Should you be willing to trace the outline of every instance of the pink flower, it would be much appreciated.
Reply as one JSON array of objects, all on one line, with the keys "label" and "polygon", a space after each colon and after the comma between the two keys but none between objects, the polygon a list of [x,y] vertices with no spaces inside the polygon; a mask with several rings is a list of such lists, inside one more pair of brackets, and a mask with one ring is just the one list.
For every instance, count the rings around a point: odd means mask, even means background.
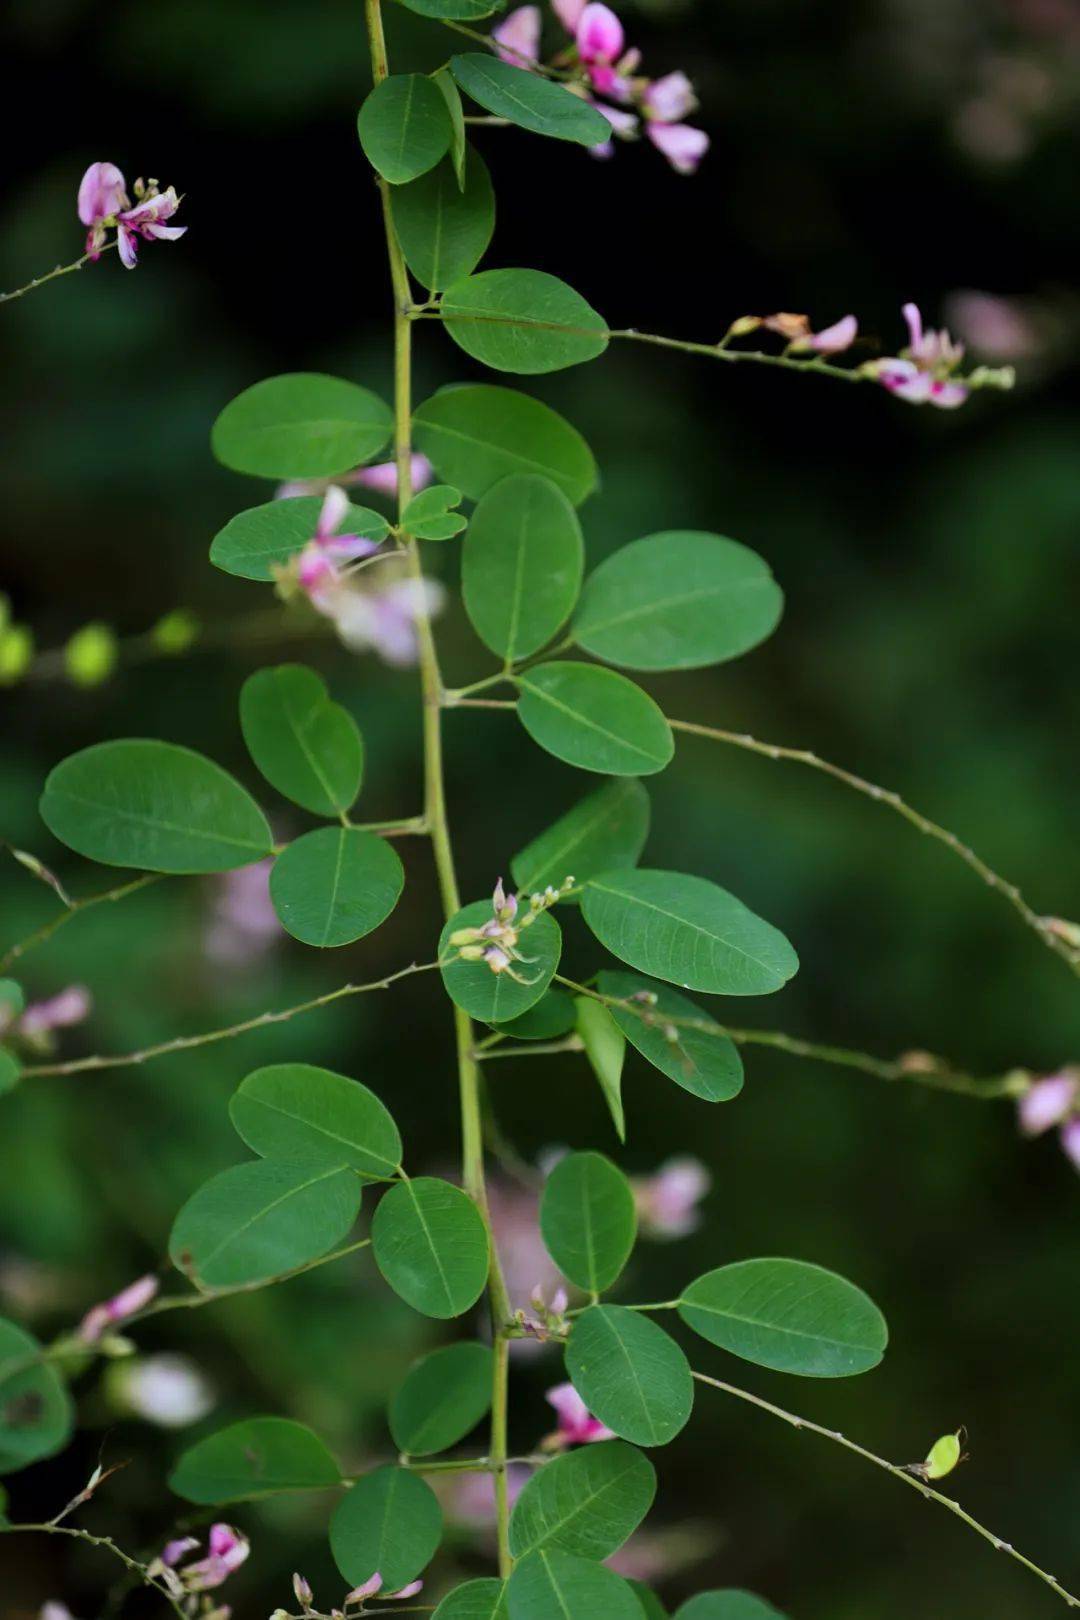
[{"label": "pink flower", "polygon": [[512,10],[501,23],[493,29],[491,37],[497,44],[497,56],[511,65],[522,65],[522,58],[534,62],[539,60],[542,22],[540,8],[534,5],[525,5]]},{"label": "pink flower", "polygon": [[701,1162],[691,1157],[675,1157],[665,1162],[654,1176],[636,1179],[632,1183],[637,1210],[643,1233],[653,1237],[670,1239],[685,1236],[699,1226],[701,1217],[697,1207],[709,1190],[711,1183],[709,1171]]},{"label": "pink flower", "polygon": [[710,143],[708,135],[703,131],[685,124],[671,124],[651,120],[646,123],[646,133],[656,148],[665,156],[672,167],[678,174],[693,175],[709,149]]},{"label": "pink flower", "polygon": [[[250,1542],[238,1531],[225,1523],[216,1523],[210,1527],[207,1556],[180,1569],[177,1575],[183,1590],[189,1593],[205,1592],[221,1586],[228,1577],[245,1562],[250,1552]],[[161,1561],[167,1568],[175,1568],[187,1552],[196,1549],[199,1544],[192,1538],[184,1538],[179,1541],[169,1543],[161,1555]]]},{"label": "pink flower", "polygon": [[552,8],[560,22],[569,34],[575,35],[586,6],[586,0],[552,0]]},{"label": "pink flower", "polygon": [[114,164],[107,162],[95,162],[88,167],[80,183],[77,206],[80,221],[89,228],[86,243],[86,251],[96,260],[105,241],[107,227],[114,225],[119,212],[128,205],[124,176]]},{"label": "pink flower", "polygon": [[[589,98],[591,105],[597,108],[612,127],[613,135],[620,139],[627,140],[636,138],[640,120],[636,114],[627,110],[612,107]],[[606,160],[614,155],[614,141],[610,139],[588,148],[590,155],[598,159]]]},{"label": "pink flower", "polygon": [[[448,1517],[456,1523],[477,1531],[489,1531],[494,1529],[496,1521],[495,1481],[490,1473],[470,1472],[444,1477],[440,1487],[438,1480],[433,1481],[441,1491]],[[507,1494],[511,1508],[532,1476],[532,1470],[526,1465],[512,1464],[507,1467]]]},{"label": "pink flower", "polygon": [[203,948],[208,959],[219,965],[240,966],[259,958],[285,935],[270,898],[269,879],[273,864],[272,857],[224,874],[216,885],[210,921],[203,938]]},{"label": "pink flower", "polygon": [[579,56],[594,89],[601,94],[623,101],[628,100],[632,89],[627,75],[638,59],[634,52],[628,60],[622,60],[625,38],[621,22],[609,7],[595,0],[582,9],[575,33],[575,40]]},{"label": "pink flower", "polygon": [[109,228],[116,228],[120,258],[127,269],[136,266],[139,239],[178,240],[187,228],[166,225],[180,206],[174,187],[159,190],[157,182],[137,180],[134,187],[136,202],[132,205],[126,193],[126,183],[122,172],[112,163],[99,162],[90,165],[81,180],[78,196],[78,217],[88,228],[86,251],[95,260],[99,257]]},{"label": "pink flower", "polygon": [[1072,1071],[1064,1070],[1035,1082],[1018,1100],[1018,1122],[1024,1136],[1035,1137],[1063,1122],[1072,1111],[1080,1096],[1080,1078]]},{"label": "pink flower", "polygon": [[953,368],[963,358],[964,350],[962,345],[954,342],[946,331],[924,330],[920,310],[913,302],[903,305],[902,312],[909,329],[909,347],[903,353],[924,369],[934,369],[942,366]]},{"label": "pink flower", "polygon": [[698,103],[691,82],[685,73],[677,70],[649,83],[643,95],[642,103],[646,116],[663,123],[679,123],[697,108]]},{"label": "pink flower", "polygon": [[27,1037],[35,1037],[78,1024],[88,1017],[92,1009],[92,1000],[89,992],[84,986],[76,985],[67,988],[51,998],[28,1006],[17,1021],[16,1030]]},{"label": "pink flower", "polygon": [[392,667],[405,668],[415,665],[418,657],[417,620],[422,614],[431,617],[440,610],[445,599],[443,588],[435,581],[406,578],[368,589],[352,589],[346,584],[329,598],[314,604],[332,619],[342,642],[354,652],[373,651]]},{"label": "pink flower", "polygon": [[160,1285],[157,1276],[148,1274],[131,1283],[110,1299],[92,1308],[83,1318],[78,1331],[79,1338],[86,1343],[97,1342],[108,1328],[129,1319],[151,1302],[158,1293]]},{"label": "pink flower", "polygon": [[[344,486],[361,486],[383,495],[392,496],[397,494],[398,480],[396,460],[357,468],[334,479],[319,479],[292,481],[279,485],[275,492],[276,499],[325,494],[332,484]],[[429,460],[418,452],[411,456],[411,484],[414,494],[425,488],[434,480],[434,470]]]},{"label": "pink flower", "polygon": [[553,1449],[579,1444],[585,1444],[614,1438],[614,1433],[591,1414],[571,1383],[563,1383],[547,1391],[546,1398],[558,1415],[558,1428],[545,1444]]},{"label": "pink flower", "polygon": [[849,314],[828,327],[797,340],[792,347],[798,350],[811,349],[820,354],[827,355],[837,354],[850,348],[858,334],[858,321],[854,315]]},{"label": "pink flower", "polygon": [[964,403],[968,396],[968,388],[950,375],[963,358],[963,346],[955,343],[946,331],[924,330],[920,311],[912,302],[903,306],[903,314],[909,330],[909,344],[899,357],[889,357],[869,364],[864,370],[891,392],[912,404],[928,403],[940,408],[953,409]]},{"label": "pink flower", "polygon": [[1080,1171],[1080,1116],[1074,1115],[1063,1124],[1060,1135],[1061,1144],[1064,1152],[1076,1169]]},{"label": "pink flower", "polygon": [[400,1589],[390,1592],[382,1591],[382,1578],[380,1573],[376,1572],[365,1583],[349,1592],[344,1600],[346,1605],[362,1603],[368,1598],[378,1595],[381,1600],[397,1600],[404,1599],[417,1595],[423,1588],[423,1580],[417,1580]]},{"label": "pink flower", "polygon": [[[126,210],[117,216],[118,248],[122,263],[129,269],[136,266],[139,240],[177,240],[185,234],[187,227],[171,226],[163,223],[174,215],[179,205],[179,198],[171,185],[162,194],[156,191],[154,182],[150,182],[150,188],[135,207]],[[142,182],[136,182],[136,192],[138,196]]]}]

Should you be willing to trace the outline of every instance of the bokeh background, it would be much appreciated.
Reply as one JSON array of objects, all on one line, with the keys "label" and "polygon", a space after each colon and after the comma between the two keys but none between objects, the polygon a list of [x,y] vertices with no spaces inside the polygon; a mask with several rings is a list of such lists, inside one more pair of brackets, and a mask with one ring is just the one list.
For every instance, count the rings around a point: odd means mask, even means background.
[{"label": "bokeh background", "polygon": [[[1018,364],[1020,387],[950,414],[917,410],[873,392],[627,348],[535,387],[593,443],[604,485],[583,512],[591,558],[661,526],[710,526],[766,554],[788,593],[786,619],[771,642],[735,665],[650,683],[669,711],[815,748],[895,788],[970,841],[1047,912],[1080,915],[1075,762],[1080,409],[1075,392],[1080,11],[1073,0],[626,0],[623,16],[654,74],[682,66],[697,80],[714,149],[695,180],[674,177],[651,148],[622,148],[610,165],[510,130],[483,132],[501,206],[491,264],[531,264],[565,276],[615,323],[714,340],[738,313],[807,309],[819,325],[855,311],[873,352],[894,352],[905,298],[957,326],[982,359]],[[98,737],[153,734],[201,747],[256,786],[238,731],[235,694],[251,668],[299,654],[321,669],[361,722],[369,748],[365,816],[411,814],[420,804],[415,681],[337,647],[244,627],[269,596],[208,567],[209,538],[253,492],[210,460],[208,424],[229,396],[258,377],[303,366],[388,386],[387,298],[378,213],[353,126],[369,78],[358,6],[343,0],[9,0],[3,55],[24,95],[9,118],[0,263],[8,286],[79,251],[74,193],[85,164],[103,157],[181,188],[189,234],[127,274],[112,259],[5,309],[4,591],[46,651],[95,618],[130,636],[181,604],[208,626],[207,644],[182,661],[134,663],[91,692],[56,677],[56,659],[4,693],[0,835],[43,856],[81,894],[110,881],[52,843],[34,808],[47,769]],[[1009,1107],[942,1097],[756,1051],[739,1101],[710,1110],[629,1057],[627,1167],[642,1175],[689,1147],[714,1177],[703,1229],[680,1245],[642,1244],[625,1297],[648,1298],[708,1266],[747,1255],[790,1252],[860,1281],[887,1310],[893,1343],[883,1368],[848,1385],[782,1380],[697,1346],[695,1361],[906,1461],[964,1422],[972,1456],[953,1483],[963,1504],[1075,1587],[1080,1579],[1078,1178],[1052,1140],[1021,1144]],[[717,1013],[884,1053],[926,1047],[982,1072],[1051,1068],[1080,1055],[1076,981],[961,865],[881,809],[807,773],[686,739],[654,795],[651,863],[708,874],[783,927],[800,949],[803,971],[781,995]],[[136,1070],[24,1084],[0,1106],[0,1309],[47,1337],[162,1257],[173,1212],[199,1180],[244,1156],[227,1123],[226,1098],[250,1067],[287,1056],[322,1062],[370,1082],[395,1108],[415,1166],[450,1168],[457,1129],[449,1023],[436,985],[425,982]],[[1057,1600],[949,1518],[826,1444],[704,1393],[693,1425],[662,1459],[662,1494],[637,1558],[671,1606],[700,1587],[748,1586],[798,1620],[1037,1619]],[[264,1410],[316,1425],[350,1465],[388,1454],[384,1391],[440,1330],[395,1305],[363,1256],[285,1287],[148,1326],[140,1350],[181,1352],[211,1388],[212,1410],[183,1431],[132,1419],[118,1368],[77,1384],[82,1432],[70,1452],[11,1480],[14,1516],[47,1517],[74,1493],[98,1459],[131,1461],[81,1522],[152,1549],[184,1510],[163,1483],[171,1458],[199,1431]],[[222,950],[220,884],[172,882],[79,919],[23,965],[34,998],[84,982],[96,1006],[63,1053],[117,1050],[224,1023],[432,953],[437,903],[425,850],[409,848],[406,899],[378,935],[331,958],[271,935]],[[448,716],[450,789],[463,886],[470,898],[589,783],[537,751],[507,716]],[[325,1500],[290,1499],[235,1511],[256,1549],[228,1592],[239,1620],[288,1604],[294,1567],[327,1603],[341,1599],[324,1538]],[[503,1129],[529,1162],[550,1145],[615,1147],[596,1088],[580,1058],[491,1069]],[[4,1538],[0,1612],[17,1620],[55,1598],[84,1620],[116,1611],[113,1564],[86,1548]],[[513,1447],[526,1451],[551,1423],[542,1391],[559,1377],[553,1354],[517,1363]],[[52,896],[11,863],[3,875],[3,942],[19,938],[56,909]],[[393,11],[394,65],[433,67],[454,45],[437,27]],[[479,372],[433,326],[422,327],[417,394]],[[483,1539],[464,1502],[429,1589],[486,1566]],[[487,659],[457,609],[439,627],[451,680],[485,673]],[[304,827],[304,814],[271,804],[281,834]],[[591,971],[595,950],[572,928],[574,961]]]}]

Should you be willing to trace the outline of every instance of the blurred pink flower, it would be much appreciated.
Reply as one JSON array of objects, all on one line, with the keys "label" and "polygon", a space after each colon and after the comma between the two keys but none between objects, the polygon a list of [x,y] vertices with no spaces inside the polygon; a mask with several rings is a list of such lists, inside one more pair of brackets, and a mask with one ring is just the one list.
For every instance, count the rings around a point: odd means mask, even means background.
[{"label": "blurred pink flower", "polygon": [[492,1177],[488,1191],[489,1213],[512,1308],[529,1313],[537,1290],[545,1297],[551,1297],[563,1286],[564,1280],[547,1253],[539,1230],[539,1199],[537,1194],[502,1177]]},{"label": "blurred pink flower", "polygon": [[685,124],[669,124],[650,119],[646,125],[646,134],[659,151],[663,154],[676,172],[685,175],[693,175],[709,149],[710,139],[704,131]]},{"label": "blurred pink flower", "polygon": [[608,6],[595,0],[581,11],[575,32],[575,41],[580,59],[595,90],[599,93],[617,100],[629,99],[630,87],[626,74],[636,62],[636,52],[632,63],[621,62],[625,41],[624,30],[619,19]]},{"label": "blurred pink flower", "polygon": [[234,870],[216,880],[211,916],[204,935],[203,948],[208,959],[219,965],[238,966],[256,960],[285,936],[270,897],[269,880],[273,865],[272,857]]},{"label": "blurred pink flower", "polygon": [[586,0],[552,0],[552,9],[566,31],[571,35],[575,35],[586,6]]},{"label": "blurred pink flower", "polygon": [[78,1337],[86,1343],[97,1342],[107,1329],[132,1317],[152,1301],[159,1291],[160,1284],[156,1275],[148,1274],[132,1282],[110,1299],[93,1307],[84,1317],[78,1330]]},{"label": "blurred pink flower", "polygon": [[1073,1071],[1066,1069],[1038,1080],[1018,1100],[1018,1120],[1022,1134],[1031,1137],[1039,1135],[1064,1121],[1080,1098],[1080,1077]]},{"label": "blurred pink flower", "polygon": [[632,1184],[642,1235],[669,1239],[685,1236],[700,1225],[701,1217],[698,1206],[711,1187],[711,1174],[700,1161],[687,1155],[667,1160],[652,1177],[633,1179]]},{"label": "blurred pink flower", "polygon": [[250,1542],[238,1531],[225,1523],[216,1523],[210,1526],[207,1555],[198,1561],[182,1563],[187,1554],[198,1549],[201,1543],[194,1537],[178,1538],[167,1543],[159,1557],[149,1567],[147,1573],[161,1576],[168,1572],[170,1589],[179,1594],[201,1593],[218,1588],[250,1555]]},{"label": "blurred pink flower", "polygon": [[[432,1481],[441,1496],[448,1518],[460,1525],[476,1531],[493,1531],[496,1523],[496,1506],[494,1480],[490,1473],[469,1472],[446,1476],[441,1482],[436,1479]],[[532,1476],[532,1468],[522,1464],[510,1464],[507,1469],[507,1492],[510,1505],[514,1505],[525,1485]]]},{"label": "blurred pink flower", "polygon": [[417,620],[422,613],[432,618],[441,608],[446,597],[442,586],[435,581],[406,578],[364,588],[353,588],[346,583],[314,605],[332,619],[343,643],[354,652],[373,651],[391,666],[403,668],[415,665],[418,659]]},{"label": "blurred pink flower", "polygon": [[864,369],[892,393],[912,404],[928,403],[941,408],[956,408],[968,398],[968,387],[949,375],[963,358],[963,346],[955,343],[946,331],[924,330],[920,311],[914,303],[903,305],[903,314],[909,330],[909,344],[898,357],[890,357],[869,363]]},{"label": "blurred pink flower", "polygon": [[675,71],[649,83],[644,92],[642,99],[643,109],[648,117],[667,124],[679,123],[697,108],[698,104],[691,82],[685,72]]},{"label": "blurred pink flower", "polygon": [[824,329],[808,334],[806,338],[797,340],[794,346],[797,350],[808,348],[822,355],[830,355],[842,352],[851,347],[858,334],[858,320],[853,314],[849,314]]},{"label": "blurred pink flower", "polygon": [[43,1001],[30,1004],[16,1021],[15,1028],[18,1033],[28,1037],[38,1037],[59,1029],[73,1026],[85,1020],[92,1010],[92,999],[90,993],[84,986],[76,985],[66,988],[53,997]]},{"label": "blurred pink flower", "polygon": [[535,5],[525,5],[512,10],[492,31],[491,36],[497,45],[497,56],[511,65],[523,66],[522,59],[534,62],[539,61],[542,19],[540,8]]},{"label": "blurred pink flower", "polygon": [[[392,496],[397,493],[398,479],[396,461],[390,461],[360,467],[331,479],[317,479],[286,482],[278,486],[275,492],[276,499],[325,494],[332,484],[348,487],[359,486],[383,495]],[[414,494],[425,488],[434,480],[434,470],[429,460],[417,451],[411,458],[411,483]]]},{"label": "blurred pink flower", "polygon": [[974,290],[960,290],[950,295],[946,306],[949,319],[971,346],[989,359],[1011,361],[1028,358],[1039,353],[1043,346],[1039,333],[1018,300]]},{"label": "blurred pink flower", "polygon": [[382,1590],[382,1578],[380,1573],[376,1572],[365,1582],[348,1593],[344,1601],[346,1606],[362,1603],[369,1598],[378,1596],[380,1601],[405,1599],[417,1595],[423,1588],[423,1580],[417,1580],[400,1589],[388,1592]]},{"label": "blurred pink flower", "polygon": [[558,1426],[555,1432],[542,1443],[550,1449],[558,1449],[572,1445],[585,1444],[614,1438],[614,1433],[590,1413],[572,1384],[567,1382],[548,1390],[545,1398],[556,1411],[558,1418]]},{"label": "blurred pink flower", "polygon": [[1076,1169],[1080,1171],[1080,1116],[1074,1115],[1062,1125],[1060,1136],[1061,1144],[1064,1152]]},{"label": "blurred pink flower", "polygon": [[87,168],[80,183],[77,205],[79,220],[88,227],[85,251],[96,260],[105,242],[106,230],[114,224],[116,217],[128,202],[124,177],[116,165],[108,162],[94,162]]}]

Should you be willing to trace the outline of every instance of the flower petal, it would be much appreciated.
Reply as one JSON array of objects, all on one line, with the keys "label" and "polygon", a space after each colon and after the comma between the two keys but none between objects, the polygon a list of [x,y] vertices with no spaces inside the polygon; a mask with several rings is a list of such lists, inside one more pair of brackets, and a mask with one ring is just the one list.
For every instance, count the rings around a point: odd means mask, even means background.
[{"label": "flower petal", "polygon": [[542,19],[540,9],[537,5],[525,5],[512,10],[499,25],[493,29],[491,37],[497,44],[497,54],[503,61],[513,65],[521,65],[522,58],[532,61],[539,61]]},{"label": "flower petal", "polygon": [[600,63],[614,63],[622,53],[625,41],[624,31],[621,22],[612,10],[606,5],[595,0],[584,7],[576,28],[576,42],[582,61],[587,64]]},{"label": "flower petal", "polygon": [[711,142],[705,132],[688,125],[651,122],[646,127],[647,135],[679,174],[693,174],[708,150]]},{"label": "flower petal", "polygon": [[123,174],[114,164],[107,162],[97,162],[90,165],[83,175],[78,194],[78,215],[81,222],[89,226],[118,213],[126,205],[125,182]]}]

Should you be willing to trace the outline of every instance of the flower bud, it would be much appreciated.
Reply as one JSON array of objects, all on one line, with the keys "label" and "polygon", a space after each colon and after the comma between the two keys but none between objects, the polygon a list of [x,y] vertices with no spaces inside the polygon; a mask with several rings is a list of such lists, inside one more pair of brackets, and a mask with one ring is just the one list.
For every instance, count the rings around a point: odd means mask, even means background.
[{"label": "flower bud", "polygon": [[298,1573],[294,1573],[292,1583],[295,1596],[298,1603],[304,1607],[310,1606],[313,1600],[313,1591],[308,1581]]},{"label": "flower bud", "polygon": [[102,684],[112,675],[117,662],[118,652],[116,636],[111,627],[102,622],[93,622],[82,627],[67,642],[64,653],[65,669],[70,680],[77,686],[91,688]]}]

